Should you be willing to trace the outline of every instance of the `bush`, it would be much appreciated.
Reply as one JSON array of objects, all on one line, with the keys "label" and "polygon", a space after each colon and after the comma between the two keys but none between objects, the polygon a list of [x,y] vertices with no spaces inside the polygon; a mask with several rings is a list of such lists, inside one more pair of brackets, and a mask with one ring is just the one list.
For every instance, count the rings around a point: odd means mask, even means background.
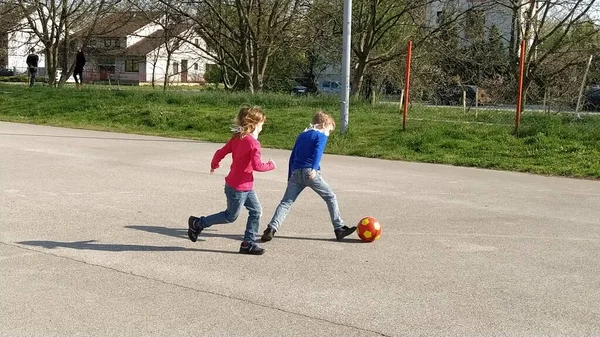
[{"label": "bush", "polygon": [[18,76],[4,76],[0,77],[0,82],[20,82],[27,83],[28,81],[28,77],[24,75],[20,75]]}]

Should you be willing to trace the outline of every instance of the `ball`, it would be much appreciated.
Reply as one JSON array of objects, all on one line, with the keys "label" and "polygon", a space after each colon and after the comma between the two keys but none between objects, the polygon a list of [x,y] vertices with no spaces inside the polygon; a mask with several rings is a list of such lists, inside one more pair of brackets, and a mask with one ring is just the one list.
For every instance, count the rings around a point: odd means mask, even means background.
[{"label": "ball", "polygon": [[358,225],[357,233],[361,240],[367,242],[371,242],[377,240],[381,235],[382,231],[382,227],[380,223],[376,219],[372,217],[366,217],[361,219]]}]

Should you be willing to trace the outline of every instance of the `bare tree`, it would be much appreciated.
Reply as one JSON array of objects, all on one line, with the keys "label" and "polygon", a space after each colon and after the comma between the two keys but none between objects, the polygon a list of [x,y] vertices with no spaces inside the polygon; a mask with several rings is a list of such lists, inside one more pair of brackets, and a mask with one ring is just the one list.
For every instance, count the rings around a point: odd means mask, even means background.
[{"label": "bare tree", "polygon": [[[97,18],[114,6],[113,2],[106,0],[95,1],[90,0],[16,0],[14,1],[22,10],[28,23],[28,27],[39,40],[44,47],[43,53],[44,53],[49,84],[54,85],[58,84],[59,80],[56,75],[61,62],[59,56],[60,48],[64,48],[65,52],[69,49],[70,41],[70,35],[73,29],[77,25],[89,25],[94,23]],[[69,75],[67,69],[66,56],[63,62],[63,74],[60,83],[64,83]]]},{"label": "bare tree", "polygon": [[[183,6],[171,7],[175,12],[192,20],[207,46],[198,46],[214,59],[221,68],[226,82],[241,84],[242,88],[255,92],[263,89],[271,58],[284,44],[297,38],[294,32],[295,25],[300,19],[302,14],[310,0],[234,0],[230,1],[212,0],[190,0]],[[158,0],[165,5],[168,0]],[[237,81],[234,77],[239,77],[242,81]]]}]

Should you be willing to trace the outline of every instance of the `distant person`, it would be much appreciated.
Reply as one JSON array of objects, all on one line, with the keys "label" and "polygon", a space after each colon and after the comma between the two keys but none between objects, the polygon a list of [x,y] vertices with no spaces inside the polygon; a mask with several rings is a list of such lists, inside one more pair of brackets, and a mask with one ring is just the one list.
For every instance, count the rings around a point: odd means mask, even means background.
[{"label": "distant person", "polygon": [[79,49],[77,54],[76,57],[76,63],[74,71],[73,76],[76,82],[76,87],[79,88],[82,86],[83,82],[82,78],[84,66],[85,66],[86,60],[85,56],[82,50],[83,49]]},{"label": "distant person", "polygon": [[30,52],[30,56],[29,54],[26,60],[26,62],[28,67],[29,81],[29,87],[33,87],[38,70],[39,56],[35,53],[35,49],[31,47]]}]

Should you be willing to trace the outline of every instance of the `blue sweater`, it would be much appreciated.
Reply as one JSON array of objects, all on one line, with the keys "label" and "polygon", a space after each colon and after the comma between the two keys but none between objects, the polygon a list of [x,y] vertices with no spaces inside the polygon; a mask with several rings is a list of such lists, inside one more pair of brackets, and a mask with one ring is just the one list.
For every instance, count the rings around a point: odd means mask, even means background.
[{"label": "blue sweater", "polygon": [[311,168],[315,170],[320,170],[320,163],[328,138],[324,133],[310,128],[309,130],[302,132],[297,138],[290,157],[289,164],[288,179],[289,179],[293,170],[307,168]]}]

